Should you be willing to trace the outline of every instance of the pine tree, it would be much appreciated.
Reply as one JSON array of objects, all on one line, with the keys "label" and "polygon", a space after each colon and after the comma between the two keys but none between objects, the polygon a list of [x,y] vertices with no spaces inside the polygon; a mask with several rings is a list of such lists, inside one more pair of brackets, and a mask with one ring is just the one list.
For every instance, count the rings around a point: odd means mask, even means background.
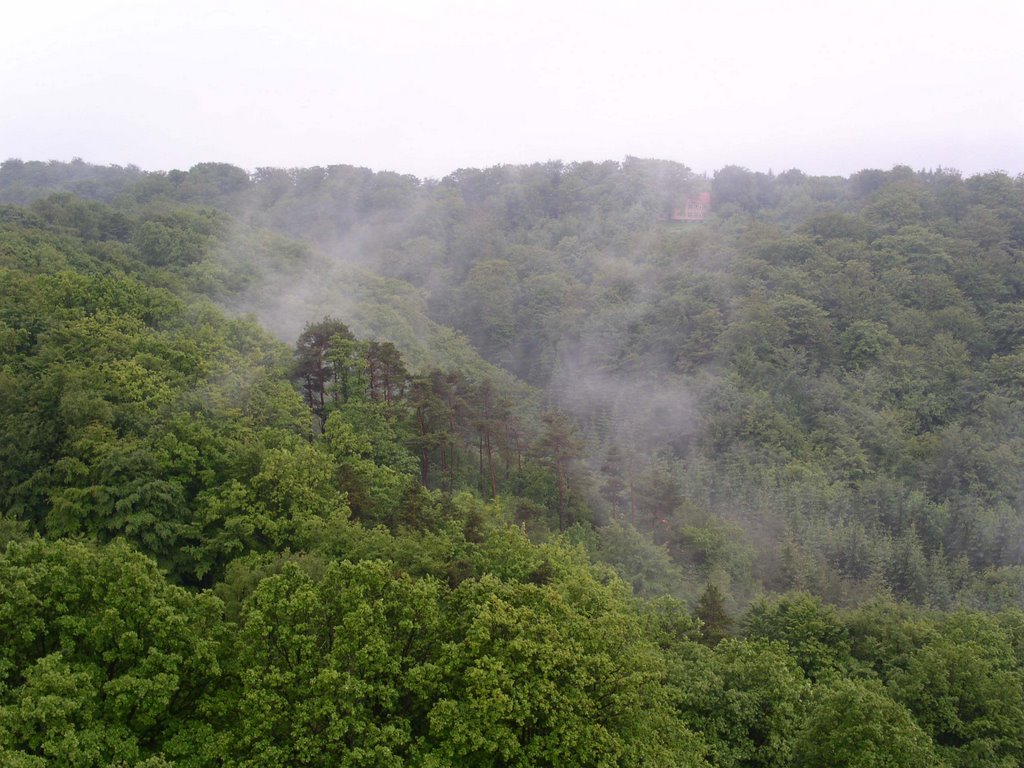
[{"label": "pine tree", "polygon": [[723,596],[715,584],[709,583],[699,599],[694,613],[695,617],[701,621],[701,635],[700,642],[711,647],[715,646],[724,639],[730,636],[733,622],[725,609]]}]

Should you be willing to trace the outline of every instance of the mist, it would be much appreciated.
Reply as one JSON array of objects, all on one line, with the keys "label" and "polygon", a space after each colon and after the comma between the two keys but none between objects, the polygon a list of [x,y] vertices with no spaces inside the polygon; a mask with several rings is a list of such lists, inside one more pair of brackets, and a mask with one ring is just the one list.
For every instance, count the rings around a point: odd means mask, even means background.
[{"label": "mist", "polygon": [[348,759],[402,764],[826,765],[841,759],[908,766],[1024,765],[1024,102],[1019,99],[1024,5],[1009,2],[707,3],[376,2],[43,2],[8,9],[0,66],[0,406],[0,614],[18,618],[17,633],[0,628],[0,754],[21,764],[303,764]]},{"label": "mist", "polygon": [[[962,410],[970,396],[949,394],[948,385],[919,372],[905,390],[891,390],[903,367],[932,356],[971,354],[981,361],[990,348],[972,331],[989,310],[966,295],[945,299],[974,319],[924,327],[920,308],[894,309],[914,296],[905,292],[876,306],[863,295],[896,290],[901,263],[929,270],[919,257],[890,256],[893,248],[916,254],[923,226],[935,227],[945,249],[982,259],[964,237],[947,235],[971,195],[1012,223],[1020,184],[999,173],[968,178],[954,171],[865,170],[849,178],[755,173],[733,166],[706,177],[678,163],[628,158],[621,162],[553,163],[460,170],[434,182],[346,167],[292,172],[293,186],[269,205],[238,208],[242,215],[312,241],[302,268],[257,284],[246,305],[283,338],[325,315],[340,317],[362,336],[394,341],[417,369],[452,364],[452,352],[479,377],[521,382],[523,413],[555,408],[572,416],[582,439],[580,490],[597,513],[629,517],[682,558],[705,558],[716,580],[736,594],[751,594],[757,582],[782,585],[797,577],[780,565],[794,546],[817,551],[800,583],[834,597],[863,594],[846,573],[867,574],[923,535],[908,532],[908,519],[892,521],[873,507],[880,492],[899,508],[919,504],[920,483],[930,495],[911,525],[925,525],[959,502],[938,466],[954,460],[942,441],[927,449],[911,474],[898,468],[908,460],[893,452],[892,440],[942,440],[943,429],[993,429],[986,419]],[[988,469],[992,525],[1013,527],[1002,505],[1018,503],[1012,474]],[[705,223],[675,223],[670,219],[679,199],[711,189],[713,214]],[[874,542],[854,568],[833,532]],[[1000,563],[1016,562],[991,530],[976,543]],[[867,358],[844,358],[865,332],[881,335]],[[958,552],[969,544],[952,528],[930,540]],[[618,471],[629,490],[628,513],[620,491],[605,491]],[[890,422],[894,401],[917,426]],[[866,273],[885,269],[891,284],[866,282]],[[301,211],[327,209],[333,214],[302,221]],[[1001,432],[991,439],[1006,447],[1018,438]]]},{"label": "mist", "polygon": [[[441,763],[468,750],[482,761],[572,762],[590,732],[603,747],[575,762],[704,764],[706,756],[765,759],[763,734],[776,746],[767,762],[814,766],[859,750],[866,723],[893,726],[861,751],[899,765],[973,764],[981,753],[1019,763],[1022,501],[1024,469],[1024,178],[868,169],[848,179],[725,168],[709,178],[667,161],[627,160],[460,170],[435,183],[348,167],[246,172],[223,164],[158,175],[131,169],[7,161],[0,168],[0,354],[3,364],[0,567],[6,575],[0,601],[30,629],[12,643],[6,753],[32,761],[94,747],[86,759],[104,765],[124,755],[164,763],[205,739],[196,759],[207,764],[372,752],[403,764]],[[74,713],[155,663],[171,682],[142,726],[110,709],[41,728],[31,702],[42,684],[55,707]],[[334,321],[304,333],[294,354],[250,321],[229,318],[210,302],[257,316],[290,346],[298,329],[329,314],[350,324],[360,340]],[[928,731],[939,696],[967,738]],[[805,743],[828,729],[845,749]],[[324,712],[344,735],[322,737]]]},{"label": "mist", "polygon": [[[671,161],[629,157],[616,161],[461,168],[436,181],[348,166],[246,171],[226,164],[202,164],[184,172],[146,174],[136,169],[7,161],[0,170],[0,190],[20,201],[32,187],[43,195],[64,189],[109,199],[144,218],[183,204],[202,220],[217,206],[236,224],[216,253],[188,268],[232,312],[251,313],[290,346],[306,324],[331,316],[346,323],[359,338],[394,342],[410,371],[460,372],[471,394],[487,383],[517,423],[516,452],[535,457],[561,478],[558,523],[626,521],[687,569],[688,584],[712,581],[738,599],[751,599],[759,589],[805,588],[839,602],[885,588],[947,606],[976,589],[957,569],[1020,567],[1020,549],[1007,544],[1019,528],[1022,417],[1016,409],[1019,255],[1024,229],[1020,180],[998,173],[968,176],[953,170],[865,169],[849,177],[756,172],[730,165],[708,176]],[[491,496],[509,492],[515,515],[535,516],[555,503],[518,496],[540,493],[537,476],[517,475],[505,446],[501,481],[477,471],[476,489]],[[682,203],[704,195],[712,201],[702,220],[677,219]],[[468,423],[458,438],[483,467],[478,423]],[[936,590],[902,577],[910,561],[930,570]]]}]

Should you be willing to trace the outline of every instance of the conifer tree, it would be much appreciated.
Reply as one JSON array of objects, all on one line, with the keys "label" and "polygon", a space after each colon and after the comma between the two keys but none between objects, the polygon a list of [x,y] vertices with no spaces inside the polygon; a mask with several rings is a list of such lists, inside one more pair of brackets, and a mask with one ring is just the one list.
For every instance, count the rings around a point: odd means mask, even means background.
[{"label": "conifer tree", "polygon": [[700,630],[701,634],[700,642],[712,647],[731,635],[733,621],[726,611],[722,594],[715,584],[709,583],[699,599],[694,614],[702,623]]}]

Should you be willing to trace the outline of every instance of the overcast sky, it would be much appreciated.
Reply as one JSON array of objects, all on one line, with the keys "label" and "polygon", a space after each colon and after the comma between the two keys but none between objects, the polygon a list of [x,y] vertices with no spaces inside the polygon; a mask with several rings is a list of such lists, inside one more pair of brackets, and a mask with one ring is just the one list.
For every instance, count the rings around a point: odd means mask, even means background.
[{"label": "overcast sky", "polygon": [[865,1],[675,2],[394,1],[330,2],[84,0],[8,4],[0,53],[0,158],[72,159],[167,170],[216,159],[245,167],[350,164],[438,178],[457,168],[528,162],[621,159],[628,155],[676,160],[708,173],[729,163],[776,172],[795,167],[816,174],[847,174],[866,167],[958,168],[966,174],[998,169],[1024,173],[1024,3],[1019,0],[960,2]]}]

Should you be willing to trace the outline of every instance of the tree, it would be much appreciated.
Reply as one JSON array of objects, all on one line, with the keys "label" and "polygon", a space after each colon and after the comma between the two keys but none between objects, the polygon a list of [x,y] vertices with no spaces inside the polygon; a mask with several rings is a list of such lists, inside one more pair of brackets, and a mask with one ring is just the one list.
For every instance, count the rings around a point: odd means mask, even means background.
[{"label": "tree", "polygon": [[723,598],[719,589],[715,584],[709,583],[698,600],[694,615],[701,622],[700,633],[702,642],[707,645],[713,647],[730,635],[733,622],[726,611]]},{"label": "tree", "polygon": [[820,768],[825,765],[840,768],[936,768],[944,764],[936,753],[930,740],[917,724],[907,709],[889,698],[877,684],[842,679],[818,690],[806,724],[794,745],[792,767],[797,768]]},{"label": "tree", "polygon": [[242,686],[235,725],[233,750],[240,766],[387,766],[396,768],[416,761],[417,741],[426,733],[428,708],[437,695],[438,674],[435,662],[439,651],[442,586],[435,580],[393,576],[389,563],[369,561],[359,563],[331,562],[320,577],[313,577],[291,562],[279,574],[263,579],[243,609],[239,653]]},{"label": "tree", "polygon": [[[623,451],[614,443],[607,453],[606,459],[601,468],[604,479],[601,488],[601,493],[611,506],[613,518],[619,519],[623,517],[626,509],[633,510],[633,505],[627,502],[627,496],[632,497],[632,493],[626,478],[626,461]],[[635,522],[635,512],[629,516],[631,520]]]},{"label": "tree", "polygon": [[453,593],[449,609],[456,623],[452,630],[458,641],[448,646],[439,661],[445,684],[429,715],[433,763],[478,766],[557,764],[561,766],[617,765],[702,766],[697,738],[671,718],[660,660],[653,645],[644,638],[641,619],[629,608],[621,583],[601,585],[585,565],[569,562],[564,553],[549,550],[550,570],[545,584],[507,582],[490,575],[465,581]]},{"label": "tree", "polygon": [[228,644],[219,601],[207,594],[199,595],[168,585],[155,564],[121,541],[102,547],[82,543],[37,540],[11,546],[0,558],[0,729],[0,761],[6,765],[44,765],[103,766],[183,759],[196,766],[216,765],[223,755],[223,699],[231,687],[226,654]]},{"label": "tree", "polygon": [[337,386],[348,381],[343,375],[339,383],[339,376],[342,366],[337,354],[332,354],[340,342],[355,340],[345,323],[330,317],[326,317],[318,323],[306,325],[296,344],[295,355],[294,376],[299,382],[311,410],[318,416],[321,430],[327,420],[328,388],[330,384]]},{"label": "tree", "polygon": [[930,735],[940,755],[953,766],[998,765],[1020,764],[1024,757],[1024,733],[1019,725],[1024,721],[1024,682],[1007,633],[990,617],[984,614],[954,613],[937,622],[936,631],[910,651],[887,676],[891,696],[909,709],[924,731]]},{"label": "tree", "polygon": [[806,703],[811,686],[785,648],[778,643],[726,639],[715,647],[715,652],[691,653],[677,665],[679,672],[672,678],[678,692],[677,710],[682,721],[705,737],[708,745],[708,758],[711,765],[787,768],[791,765],[793,747],[806,714]]},{"label": "tree", "polygon": [[431,486],[430,474],[436,456],[440,456],[441,470],[448,455],[449,446],[455,439],[446,410],[446,377],[442,371],[434,370],[425,374],[413,377],[410,383],[409,394],[409,405],[413,409],[416,433],[411,443],[419,459],[420,469],[420,482],[427,487]]},{"label": "tree", "polygon": [[369,341],[366,346],[367,366],[367,373],[369,380],[369,395],[372,400],[383,403],[389,415],[393,406],[405,393],[409,376],[397,348],[390,342]]},{"label": "tree", "polygon": [[810,595],[797,593],[769,602],[762,600],[752,606],[746,618],[746,636],[784,642],[809,679],[816,681],[842,675],[850,666],[851,661],[848,634],[837,612]]},{"label": "tree", "polygon": [[571,519],[568,501],[569,491],[569,474],[571,463],[578,455],[582,447],[582,443],[578,437],[573,423],[563,414],[549,411],[543,418],[545,428],[536,446],[538,454],[551,468],[555,475],[557,486],[557,506],[559,530],[563,531],[576,520]]}]

